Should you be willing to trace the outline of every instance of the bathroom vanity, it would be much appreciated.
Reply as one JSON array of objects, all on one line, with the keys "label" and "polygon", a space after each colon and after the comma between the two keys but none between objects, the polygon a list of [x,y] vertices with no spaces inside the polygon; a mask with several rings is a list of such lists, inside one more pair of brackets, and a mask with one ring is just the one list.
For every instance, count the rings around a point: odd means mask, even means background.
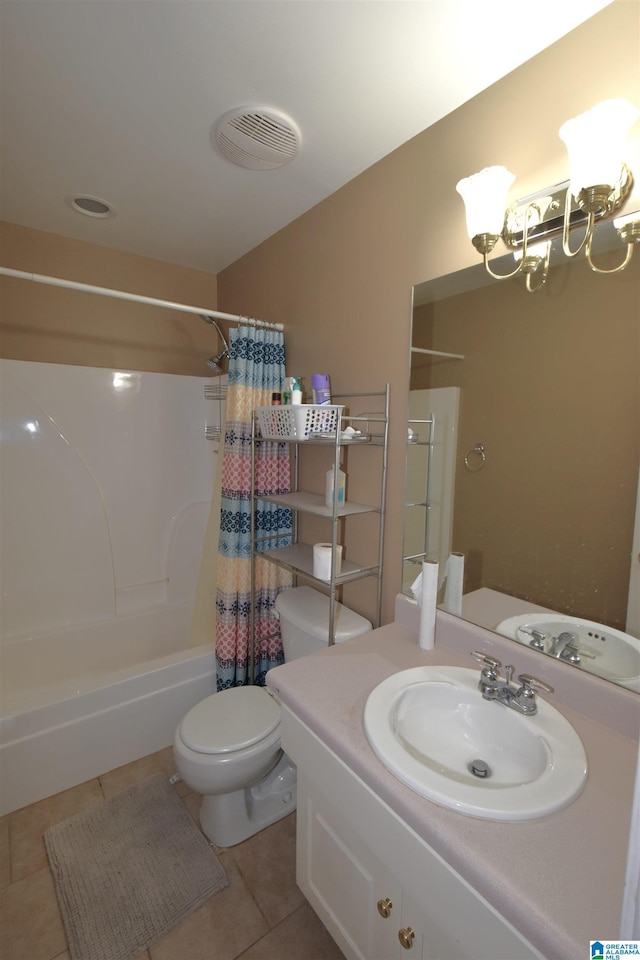
[{"label": "bathroom vanity", "polygon": [[[283,703],[282,744],[298,767],[297,880],[303,892],[347,957],[385,960],[407,956],[443,960],[530,960],[571,960],[588,955],[589,939],[618,938],[634,780],[640,707],[637,695],[549,660],[481,628],[439,612],[435,648],[427,652],[417,647],[413,612],[402,597],[394,624],[270,671],[266,682]],[[369,745],[363,727],[363,708],[372,689],[395,672],[426,664],[473,665],[469,652],[478,649],[533,674],[556,688],[547,697],[571,722],[586,750],[590,773],[584,791],[571,805],[547,817],[524,822],[494,821],[466,816],[421,797],[384,768]]]}]

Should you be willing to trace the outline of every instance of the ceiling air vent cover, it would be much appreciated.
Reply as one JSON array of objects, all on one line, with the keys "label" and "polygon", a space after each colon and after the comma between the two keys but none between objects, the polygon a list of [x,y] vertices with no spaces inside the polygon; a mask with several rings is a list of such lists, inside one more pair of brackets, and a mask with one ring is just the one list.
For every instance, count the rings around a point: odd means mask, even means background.
[{"label": "ceiling air vent cover", "polygon": [[215,125],[215,142],[218,149],[226,158],[235,164],[248,169],[257,170],[270,170],[283,166],[295,158],[300,145],[300,132],[291,119],[279,112],[270,108],[256,107],[241,107],[228,112]]}]

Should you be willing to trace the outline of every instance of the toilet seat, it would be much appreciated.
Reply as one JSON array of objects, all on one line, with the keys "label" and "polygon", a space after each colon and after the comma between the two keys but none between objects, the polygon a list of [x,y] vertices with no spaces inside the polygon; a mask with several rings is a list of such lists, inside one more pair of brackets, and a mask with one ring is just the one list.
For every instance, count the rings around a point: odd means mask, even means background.
[{"label": "toilet seat", "polygon": [[210,754],[223,754],[248,748],[269,736],[280,723],[280,706],[261,686],[244,686],[221,691],[206,698],[191,709],[182,720],[178,734],[186,746],[197,753]]}]

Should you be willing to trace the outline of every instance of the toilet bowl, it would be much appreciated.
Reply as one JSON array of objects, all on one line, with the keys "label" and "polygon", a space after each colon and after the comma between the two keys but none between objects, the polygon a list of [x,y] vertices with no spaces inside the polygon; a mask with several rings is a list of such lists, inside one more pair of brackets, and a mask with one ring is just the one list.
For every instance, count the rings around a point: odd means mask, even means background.
[{"label": "toilet bowl", "polygon": [[264,687],[246,686],[222,691],[207,697],[186,714],[176,732],[174,740],[174,758],[178,772],[186,784],[203,796],[200,817],[201,826],[207,837],[220,847],[233,846],[279,819],[295,808],[295,767],[284,755],[280,745],[280,706]]},{"label": "toilet bowl", "polygon": [[[242,686],[215,693],[194,706],[181,721],[174,738],[174,757],[178,774],[191,789],[203,795],[200,822],[205,835],[219,847],[229,847],[241,842],[294,810],[296,805],[296,768],[280,747],[280,707],[276,699],[262,686]],[[328,643],[329,598],[308,587],[299,587],[281,592],[276,599],[276,609],[280,619],[285,662],[326,647]],[[337,643],[373,629],[369,621],[340,604],[336,604],[334,626]]]}]

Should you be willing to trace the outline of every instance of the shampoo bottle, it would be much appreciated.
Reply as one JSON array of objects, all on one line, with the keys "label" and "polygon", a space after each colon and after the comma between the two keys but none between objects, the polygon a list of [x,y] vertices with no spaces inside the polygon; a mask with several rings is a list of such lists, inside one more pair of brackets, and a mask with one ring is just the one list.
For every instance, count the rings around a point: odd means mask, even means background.
[{"label": "shampoo bottle", "polygon": [[331,397],[329,379],[328,374],[313,374],[311,379],[312,385],[313,403],[317,405],[331,404]]},{"label": "shampoo bottle", "polygon": [[302,389],[300,383],[299,377],[292,377],[291,396],[291,404],[302,404]]},{"label": "shampoo bottle", "polygon": [[285,405],[289,405],[291,402],[291,389],[294,378],[290,377],[285,377],[283,381],[282,396],[282,403]]},{"label": "shampoo bottle", "polygon": [[[326,472],[326,493],[325,502],[328,507],[333,507],[334,501],[334,468],[332,467]],[[338,505],[344,504],[345,500],[345,491],[346,477],[343,471],[339,468],[338,472],[337,491],[336,501]]]}]

